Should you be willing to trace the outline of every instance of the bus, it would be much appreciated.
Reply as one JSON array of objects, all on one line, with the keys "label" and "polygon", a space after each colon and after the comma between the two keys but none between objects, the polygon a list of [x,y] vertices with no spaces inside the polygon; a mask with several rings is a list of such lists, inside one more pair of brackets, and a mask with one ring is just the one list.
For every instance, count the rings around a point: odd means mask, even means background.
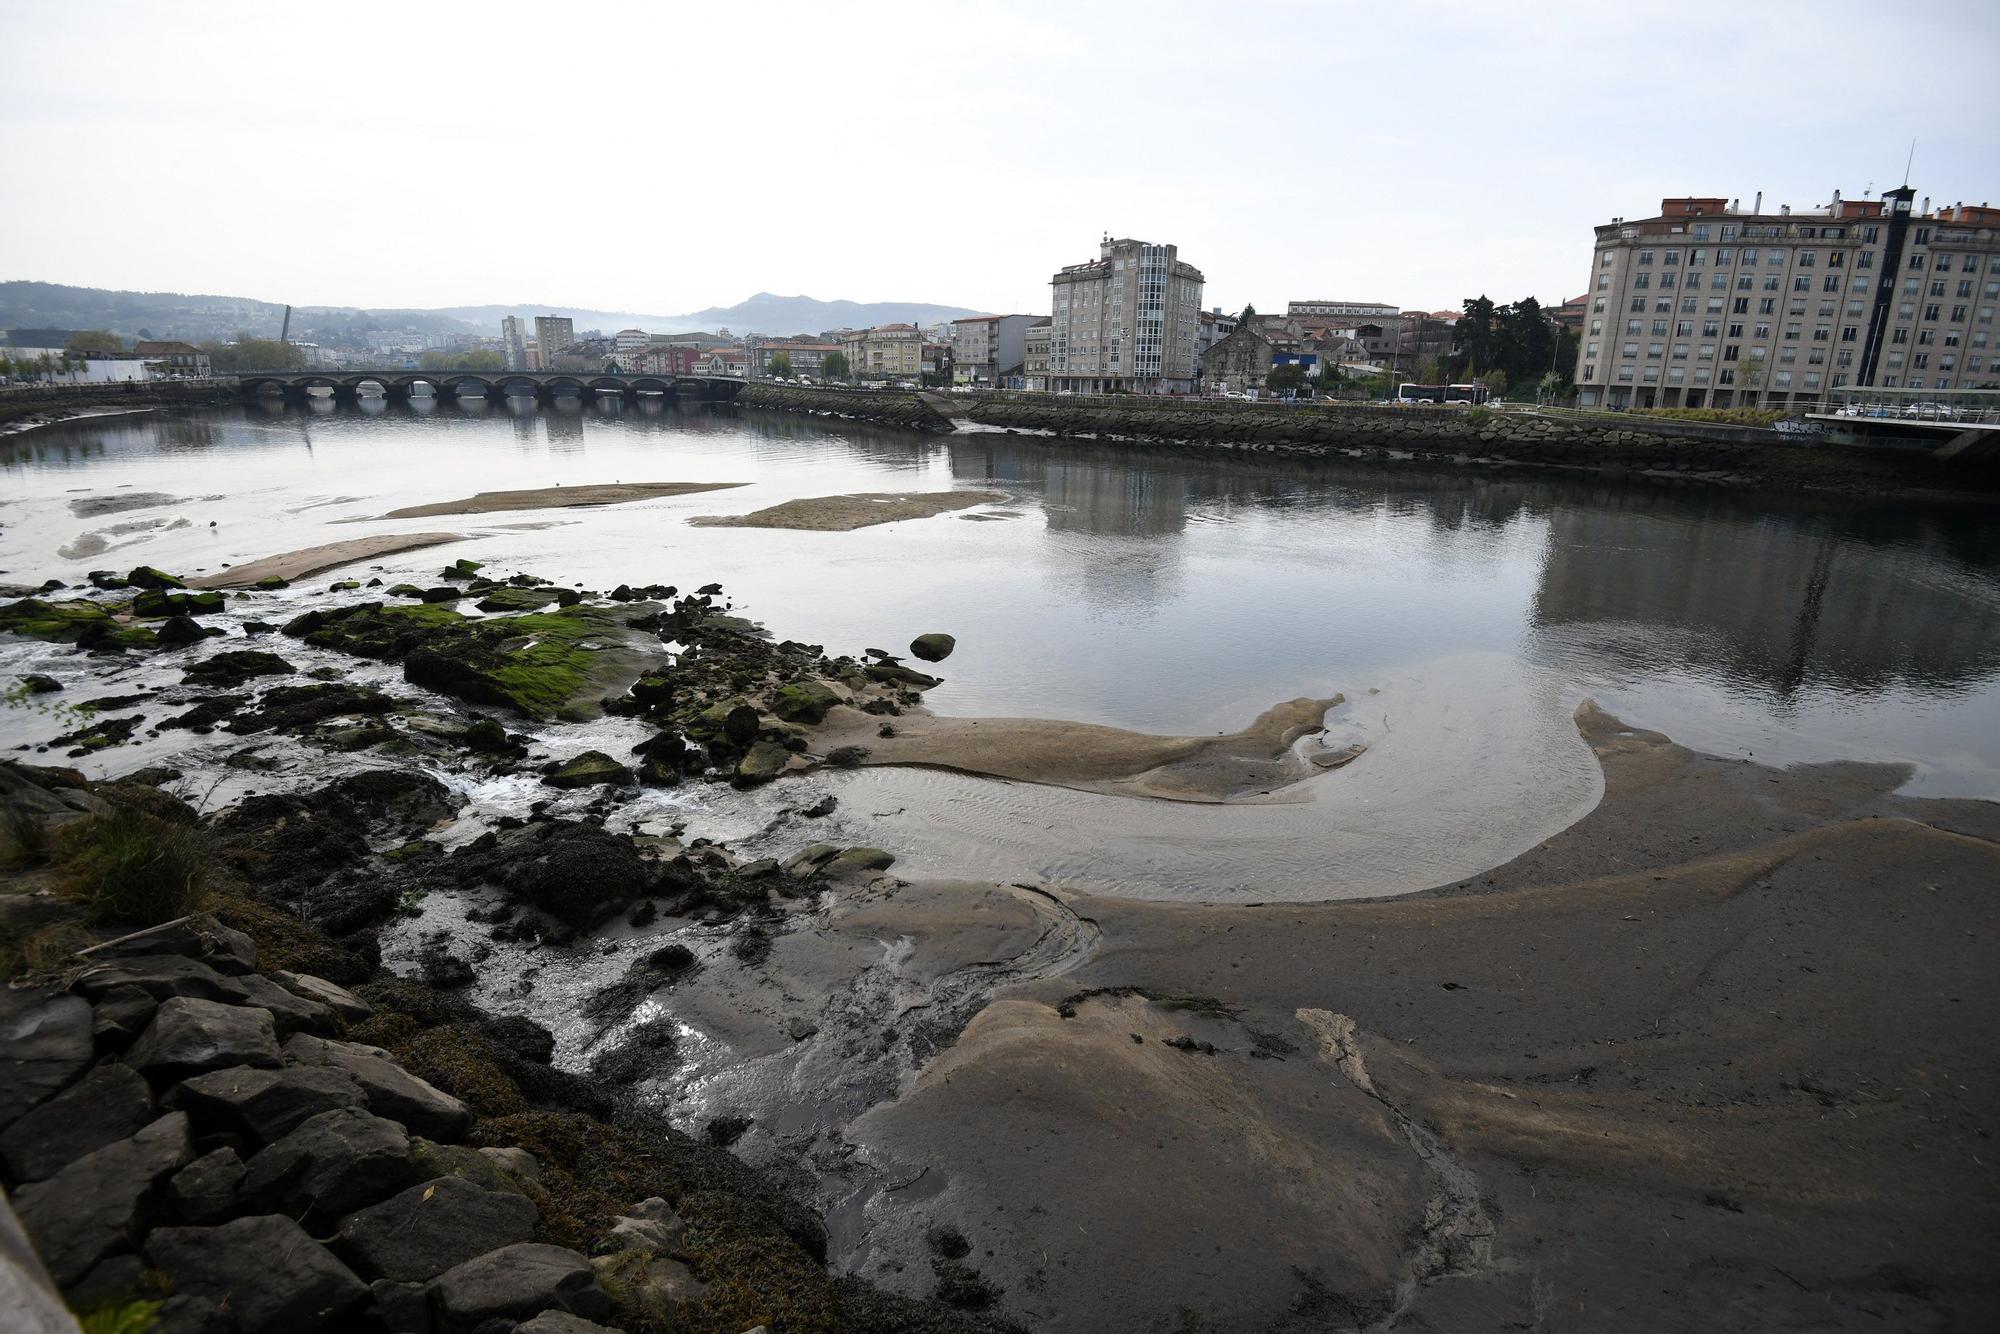
[{"label": "bus", "polygon": [[1399,387],[1395,402],[1407,405],[1478,405],[1487,402],[1488,391],[1483,384],[1464,384],[1430,385],[1403,382]]}]

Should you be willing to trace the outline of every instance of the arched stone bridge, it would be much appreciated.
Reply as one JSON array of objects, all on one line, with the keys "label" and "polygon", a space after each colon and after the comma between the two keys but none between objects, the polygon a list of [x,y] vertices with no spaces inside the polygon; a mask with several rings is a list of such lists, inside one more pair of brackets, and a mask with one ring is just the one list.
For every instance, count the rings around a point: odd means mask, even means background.
[{"label": "arched stone bridge", "polygon": [[709,401],[733,401],[745,383],[740,377],[532,371],[462,371],[440,372],[408,371],[242,371],[235,376],[240,393],[247,397],[275,394],[302,397],[315,388],[330,389],[336,398],[353,398],[370,386],[392,399],[408,398],[422,385],[439,398],[531,396],[546,402],[559,397],[603,393],[631,396],[646,392]]}]

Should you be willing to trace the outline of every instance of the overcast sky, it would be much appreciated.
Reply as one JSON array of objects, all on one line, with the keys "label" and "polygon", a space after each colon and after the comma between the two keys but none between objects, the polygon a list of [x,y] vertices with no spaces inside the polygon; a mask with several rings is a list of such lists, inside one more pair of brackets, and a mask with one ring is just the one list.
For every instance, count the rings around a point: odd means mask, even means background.
[{"label": "overcast sky", "polygon": [[667,315],[737,301],[757,291],[1046,312],[1051,271],[1093,256],[1102,231],[1171,244],[1207,275],[1206,302],[1232,308],[1314,297],[1454,307],[1467,295],[1559,299],[1583,290],[1593,223],[1654,213],[1663,194],[1711,194],[1806,206],[1898,185],[1915,136],[1914,184],[1940,201],[2000,199],[2000,4],[1979,0],[1630,6],[1608,3],[923,3],[744,0],[716,5],[146,4],[0,1],[0,277],[366,307],[545,302]]}]

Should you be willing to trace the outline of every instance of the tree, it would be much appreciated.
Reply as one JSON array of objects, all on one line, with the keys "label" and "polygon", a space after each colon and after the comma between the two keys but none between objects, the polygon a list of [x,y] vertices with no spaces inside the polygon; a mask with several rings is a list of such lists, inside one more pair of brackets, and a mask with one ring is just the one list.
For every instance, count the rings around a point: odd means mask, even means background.
[{"label": "tree", "polygon": [[504,360],[500,353],[487,349],[476,349],[458,353],[451,353],[440,351],[426,351],[419,359],[419,369],[430,371],[499,371],[504,369]]},{"label": "tree", "polygon": [[1496,307],[1490,299],[1483,295],[1464,301],[1462,317],[1453,328],[1453,349],[1467,354],[1467,372],[1476,375],[1493,366],[1496,338]]},{"label": "tree", "polygon": [[1306,387],[1307,377],[1304,366],[1295,363],[1284,363],[1272,368],[1266,377],[1265,387],[1276,393],[1294,393]]},{"label": "tree", "polygon": [[827,354],[823,361],[823,376],[829,380],[848,380],[850,373],[849,361],[844,352],[834,351]]},{"label": "tree", "polygon": [[1510,382],[1529,382],[1547,372],[1556,350],[1554,327],[1536,299],[1530,295],[1499,312],[1494,365],[1506,371]]},{"label": "tree", "polygon": [[1253,304],[1246,304],[1238,318],[1238,327],[1249,327],[1258,318]]},{"label": "tree", "polygon": [[4,355],[0,355],[0,380],[10,377],[15,368],[12,360]]},{"label": "tree", "polygon": [[1445,370],[1441,359],[1434,355],[1424,357],[1418,362],[1416,374],[1418,383],[1429,385],[1444,383]]},{"label": "tree", "polygon": [[89,353],[117,353],[125,350],[124,341],[117,335],[105,330],[75,331],[68,340],[67,350],[72,352]]},{"label": "tree", "polygon": [[1490,371],[1482,378],[1491,398],[1504,398],[1510,381],[1506,372],[1497,368]]},{"label": "tree", "polygon": [[295,344],[275,340],[250,338],[240,335],[233,344],[205,343],[202,348],[209,353],[213,370],[225,373],[246,370],[268,370],[301,369],[306,365],[304,355]]},{"label": "tree", "polygon": [[767,367],[767,372],[772,378],[789,379],[792,374],[792,367],[789,352],[781,349],[770,356]]}]

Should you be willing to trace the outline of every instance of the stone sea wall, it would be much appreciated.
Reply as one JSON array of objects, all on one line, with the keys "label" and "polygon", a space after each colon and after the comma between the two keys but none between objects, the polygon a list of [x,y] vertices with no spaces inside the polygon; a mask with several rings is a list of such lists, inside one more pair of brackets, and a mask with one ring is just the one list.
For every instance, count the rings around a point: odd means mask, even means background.
[{"label": "stone sea wall", "polygon": [[53,385],[45,387],[12,388],[0,396],[0,425],[34,419],[53,421],[78,414],[157,406],[213,406],[237,402],[233,388],[217,383],[152,383]]},{"label": "stone sea wall", "polygon": [[934,433],[945,433],[953,430],[949,417],[933,408],[917,392],[904,392],[792,387],[757,381],[745,386],[735,401],[751,407],[832,417]]}]

